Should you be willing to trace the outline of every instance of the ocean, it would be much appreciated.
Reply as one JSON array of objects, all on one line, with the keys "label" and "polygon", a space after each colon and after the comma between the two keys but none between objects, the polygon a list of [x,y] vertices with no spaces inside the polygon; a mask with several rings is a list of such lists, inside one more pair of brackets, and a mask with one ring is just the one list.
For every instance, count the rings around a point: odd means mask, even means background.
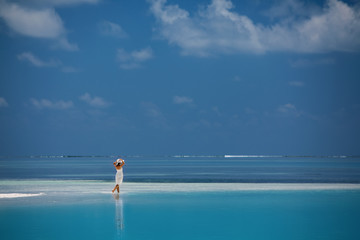
[{"label": "ocean", "polygon": [[118,156],[24,156],[0,158],[0,239],[197,239],[343,239],[360,239],[358,220],[360,216],[360,156],[258,156],[233,155],[211,156],[176,156],[121,156],[126,162],[124,169],[124,182],[120,188],[120,194],[111,194],[114,183],[115,170],[112,163]]},{"label": "ocean", "polygon": [[124,169],[124,181],[129,182],[224,182],[232,183],[236,182],[243,183],[250,182],[265,183],[269,182],[280,183],[360,183],[360,156],[281,156],[247,155],[196,156],[180,155],[172,156],[34,156],[0,157],[0,179],[34,179],[69,180],[92,180],[113,181],[115,171],[112,163],[119,157],[125,158],[126,162]]}]

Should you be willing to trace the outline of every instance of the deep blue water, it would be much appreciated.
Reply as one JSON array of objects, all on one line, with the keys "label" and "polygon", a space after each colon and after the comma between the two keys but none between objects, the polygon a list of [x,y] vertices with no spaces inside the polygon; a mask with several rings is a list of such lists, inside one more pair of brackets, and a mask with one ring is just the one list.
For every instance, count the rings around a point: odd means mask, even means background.
[{"label": "deep blue water", "polygon": [[[360,183],[360,157],[354,156],[242,156],[236,157],[214,156],[122,156],[127,161],[124,170],[125,176],[124,181],[133,182],[254,182],[313,183]],[[114,156],[31,156],[26,157],[0,157],[0,179],[67,179],[100,180],[113,181],[115,171],[112,162],[118,157]]]}]

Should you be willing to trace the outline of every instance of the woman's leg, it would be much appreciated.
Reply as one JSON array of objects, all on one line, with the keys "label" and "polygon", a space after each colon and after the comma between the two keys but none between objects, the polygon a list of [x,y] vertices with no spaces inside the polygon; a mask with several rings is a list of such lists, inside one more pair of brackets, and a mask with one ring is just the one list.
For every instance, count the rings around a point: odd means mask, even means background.
[{"label": "woman's leg", "polygon": [[119,185],[117,185],[117,192],[119,193],[120,192]]},{"label": "woman's leg", "polygon": [[[119,185],[117,183],[116,185],[112,191],[114,193],[115,190],[119,188]],[[119,190],[118,191],[119,193]]]}]

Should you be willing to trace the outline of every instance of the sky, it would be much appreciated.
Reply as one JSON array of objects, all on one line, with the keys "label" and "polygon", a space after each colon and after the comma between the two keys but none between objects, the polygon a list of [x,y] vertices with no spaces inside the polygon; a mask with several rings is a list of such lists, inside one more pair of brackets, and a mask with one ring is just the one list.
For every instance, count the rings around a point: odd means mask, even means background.
[{"label": "sky", "polygon": [[360,2],[353,0],[346,1],[336,0],[311,1],[297,0],[195,0],[0,0],[0,155],[60,155],[202,154],[339,155],[360,155]]}]

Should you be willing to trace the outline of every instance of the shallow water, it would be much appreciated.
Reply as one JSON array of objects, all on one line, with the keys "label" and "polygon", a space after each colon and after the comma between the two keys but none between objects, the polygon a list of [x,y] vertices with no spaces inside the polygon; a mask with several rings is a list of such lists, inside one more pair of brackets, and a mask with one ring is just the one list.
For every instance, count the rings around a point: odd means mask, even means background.
[{"label": "shallow water", "polygon": [[153,192],[116,195],[108,194],[75,194],[67,196],[59,195],[51,201],[43,196],[39,196],[15,201],[12,205],[0,204],[0,229],[1,239],[158,239],[279,239],[359,239],[358,219],[360,215],[360,190],[319,190],[289,191],[269,190],[267,191],[223,191],[187,192]]}]

